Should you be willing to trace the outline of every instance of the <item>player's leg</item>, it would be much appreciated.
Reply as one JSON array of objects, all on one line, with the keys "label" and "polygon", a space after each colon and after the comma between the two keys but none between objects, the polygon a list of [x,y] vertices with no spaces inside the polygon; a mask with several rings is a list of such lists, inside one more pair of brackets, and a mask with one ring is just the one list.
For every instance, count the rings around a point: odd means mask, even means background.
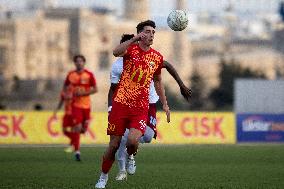
[{"label": "player's leg", "polygon": [[81,157],[80,146],[80,131],[76,128],[79,126],[75,126],[73,132],[73,141],[74,151],[75,155],[74,153],[75,159],[77,161],[81,161]]},{"label": "player's leg", "polygon": [[107,174],[109,171],[115,159],[115,154],[117,151],[119,147],[121,140],[121,136],[116,136],[112,135],[111,137],[110,135],[110,140],[109,145],[105,152],[103,156],[102,171],[102,173]]},{"label": "player's leg", "polygon": [[127,171],[130,175],[134,174],[136,170],[136,166],[134,156],[136,155],[138,148],[139,143],[139,139],[140,139],[143,133],[139,130],[134,128],[130,128],[128,137],[126,146],[127,148],[127,156],[128,154],[126,166]]},{"label": "player's leg", "polygon": [[103,156],[103,159],[101,171],[102,171],[99,179],[95,187],[98,188],[105,188],[106,185],[108,180],[108,173],[111,168],[113,163],[115,160],[115,154],[119,147],[121,139],[121,136],[119,136],[111,135],[109,145],[105,152]]},{"label": "player's leg", "polygon": [[96,185],[96,188],[105,188],[108,178],[108,173],[111,168],[113,163],[115,159],[115,155],[120,145],[121,139],[124,134],[127,122],[127,120],[124,116],[123,108],[122,108],[114,103],[112,111],[110,113],[108,123],[107,134],[110,135],[110,142],[108,147],[103,157],[102,170],[102,172],[98,181]]},{"label": "player's leg", "polygon": [[67,153],[72,153],[74,149],[73,146],[73,138],[72,127],[64,127],[63,130],[64,135],[68,137],[70,142],[69,143],[68,147],[67,147],[63,150]]},{"label": "player's leg", "polygon": [[155,134],[154,130],[148,126],[146,128],[145,134],[140,138],[139,142],[143,144],[144,143],[151,143],[152,140]]},{"label": "player's leg", "polygon": [[141,137],[145,132],[147,125],[148,113],[148,109],[131,109],[129,111],[131,115],[129,118],[129,132],[127,142],[126,144],[127,150],[128,155],[135,155],[137,151],[139,143],[139,140]]},{"label": "player's leg", "polygon": [[65,148],[64,151],[68,153],[71,153],[73,150],[73,146],[72,148],[73,143],[72,130],[71,132],[72,124],[72,116],[70,115],[65,114],[63,118],[62,130],[64,135],[68,138],[70,142],[69,143],[69,147]]},{"label": "player's leg", "polygon": [[80,134],[82,129],[82,125],[84,117],[83,113],[83,109],[75,107],[72,108],[73,125],[72,129],[73,133],[73,141],[75,156],[75,160],[77,161],[81,161],[80,144]]},{"label": "player's leg", "polygon": [[143,134],[141,131],[135,128],[131,128],[130,127],[129,132],[126,145],[127,149],[128,156],[129,155],[135,155],[138,149],[139,141],[139,140]]},{"label": "player's leg", "polygon": [[87,130],[88,129],[91,118],[91,109],[83,109],[83,120],[82,124],[81,133],[85,133]]},{"label": "player's leg", "polygon": [[[151,139],[156,136],[156,130],[155,132],[156,124],[156,104],[149,104],[149,109],[147,113],[148,114],[147,121],[147,126],[144,135],[140,138],[139,142],[142,143],[149,143],[153,140]],[[135,160],[134,155],[130,155],[127,160],[126,167],[127,172],[131,175],[135,174],[136,170],[136,164]],[[142,118],[143,120],[143,117]]]},{"label": "player's leg", "polygon": [[63,118],[63,122],[62,127],[63,133],[70,141],[71,144],[72,136],[71,138],[71,133],[70,129],[67,128],[72,126],[72,121],[71,116],[65,114]]},{"label": "player's leg", "polygon": [[121,140],[119,148],[116,154],[116,157],[118,164],[119,171],[115,179],[119,181],[127,179],[126,166],[126,160],[127,156],[126,151],[126,145],[127,139],[129,132],[129,131],[127,128]]},{"label": "player's leg", "polygon": [[[125,158],[127,162],[126,162],[125,166],[126,164],[126,169],[127,173],[131,175],[135,174],[136,170],[136,164],[135,159],[133,154],[131,155],[130,155],[126,158]],[[149,143],[151,142],[153,137],[154,137],[155,133],[151,128],[147,126],[146,129],[146,130],[143,136],[139,139],[139,143]],[[125,153],[124,153],[125,155],[127,154]]]},{"label": "player's leg", "polygon": [[74,144],[75,157],[76,161],[81,161],[80,144],[81,133],[85,133],[86,132],[89,125],[90,117],[90,109],[75,108],[76,115],[75,120],[75,125],[73,128],[74,132],[73,136]]},{"label": "player's leg", "polygon": [[147,123],[147,127],[145,133],[141,139],[140,138],[140,143],[149,143],[153,140],[152,139],[156,137],[156,122],[157,124],[156,117],[156,111],[157,113],[156,105],[155,103],[151,103],[150,105],[149,103],[148,118]]}]

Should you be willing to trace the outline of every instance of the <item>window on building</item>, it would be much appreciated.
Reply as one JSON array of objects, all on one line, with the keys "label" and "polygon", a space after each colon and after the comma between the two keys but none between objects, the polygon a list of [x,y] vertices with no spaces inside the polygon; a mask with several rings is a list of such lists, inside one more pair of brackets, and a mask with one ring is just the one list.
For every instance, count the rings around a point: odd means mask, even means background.
[{"label": "window on building", "polygon": [[4,82],[4,75],[1,69],[0,71],[0,85],[3,86],[4,84],[3,80]]},{"label": "window on building", "polygon": [[13,88],[12,86],[13,90],[13,91],[17,92],[20,91],[20,86],[21,88],[20,83],[20,78],[16,75],[14,75],[13,78]]},{"label": "window on building", "polygon": [[54,84],[51,79],[48,79],[45,84],[45,90],[50,91],[54,90]]},{"label": "window on building", "polygon": [[3,39],[7,38],[7,31],[4,27],[0,27],[0,38]]},{"label": "window on building", "polygon": [[5,47],[0,47],[0,65],[6,64],[7,50]]},{"label": "window on building", "polygon": [[110,60],[109,57],[109,52],[107,51],[102,51],[101,53],[100,51],[99,58],[99,68],[100,70],[104,70],[108,68]]}]

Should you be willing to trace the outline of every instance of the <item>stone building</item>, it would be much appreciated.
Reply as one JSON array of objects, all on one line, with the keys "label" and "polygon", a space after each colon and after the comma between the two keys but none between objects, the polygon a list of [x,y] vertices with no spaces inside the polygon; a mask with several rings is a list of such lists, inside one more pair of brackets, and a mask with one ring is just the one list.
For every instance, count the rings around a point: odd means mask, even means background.
[{"label": "stone building", "polygon": [[54,20],[45,18],[42,11],[37,11],[35,15],[31,17],[23,17],[9,18],[0,21],[0,44],[1,64],[1,77],[9,80],[14,77],[18,77],[20,79],[29,79],[33,80],[38,79],[51,79],[62,78],[64,70],[68,68],[65,63],[69,61],[68,51],[69,43],[69,36],[68,32],[69,24],[66,20]]},{"label": "stone building", "polygon": [[0,103],[11,109],[30,109],[37,103],[37,99],[48,97],[55,95],[54,91],[58,90],[59,87],[53,81],[64,79],[65,71],[69,69],[69,65],[65,63],[69,61],[68,49],[69,45],[69,33],[68,35],[69,22],[65,20],[58,20],[48,19],[43,15],[43,11],[39,10],[30,15],[28,14],[12,16],[12,15],[0,20],[0,68],[1,90],[0,94],[1,98]]},{"label": "stone building", "polygon": [[[67,8],[57,7],[55,0],[31,0],[25,15],[16,15],[7,11],[6,18],[0,18],[0,81],[1,85],[0,102],[10,109],[32,109],[36,103],[42,104],[45,109],[52,109],[56,106],[58,95],[67,72],[74,68],[71,60],[72,56],[79,53],[85,55],[87,60],[87,68],[94,72],[97,79],[99,92],[93,96],[94,111],[105,111],[107,107],[107,96],[109,85],[109,74],[111,65],[115,58],[112,54],[113,48],[119,43],[121,35],[125,33],[136,33],[136,23],[150,18],[149,0],[124,0],[124,12],[121,18],[116,17],[112,10],[103,7],[85,8]],[[219,84],[219,66],[220,56],[230,55],[243,66],[264,71],[271,80],[277,76],[275,68],[281,64],[282,59],[280,53],[273,50],[272,45],[269,41],[262,44],[257,44],[253,40],[241,41],[231,41],[230,32],[233,28],[226,26],[213,26],[207,23],[200,23],[199,30],[205,33],[218,33],[224,38],[216,41],[212,40],[191,41],[188,31],[175,32],[167,28],[158,28],[155,37],[154,47],[163,54],[165,59],[173,64],[183,79],[190,85],[189,80],[192,71],[198,71],[207,83],[207,93]],[[178,89],[170,75],[163,71],[164,85],[170,85],[170,89],[179,95]],[[187,9],[186,0],[177,0],[174,9]],[[236,18],[229,12],[229,18]]]},{"label": "stone building", "polygon": [[[3,79],[7,81],[11,81],[12,85],[20,79],[22,87],[24,80],[35,88],[35,93],[40,95],[32,95],[30,103],[26,108],[31,108],[33,103],[37,102],[43,104],[45,108],[49,109],[55,106],[56,100],[51,100],[48,98],[39,98],[47,86],[55,85],[53,92],[44,91],[54,97],[58,93],[62,84],[62,80],[70,69],[74,69],[71,60],[72,56],[79,53],[85,55],[87,60],[87,68],[94,72],[98,82],[99,93],[93,96],[94,109],[97,111],[106,109],[107,103],[107,94],[109,86],[109,73],[111,64],[115,59],[112,54],[112,50],[119,42],[121,35],[125,33],[136,33],[136,27],[137,23],[150,18],[149,4],[149,0],[125,0],[123,18],[117,19],[108,8],[94,8],[90,9],[82,8],[60,8],[56,7],[54,1],[47,1],[31,0],[28,5],[28,9],[35,13],[25,18],[18,16],[3,20],[1,24],[1,35],[10,35],[1,38],[0,52],[1,56],[0,72]],[[164,55],[165,59],[172,63],[177,69],[184,79],[187,79],[190,72],[190,55],[189,42],[186,31],[176,33],[170,30],[156,28],[158,29],[154,46]],[[186,7],[185,0],[177,0],[176,8],[180,8]],[[25,105],[17,107],[16,100],[8,104],[8,108],[21,108]],[[173,81],[168,74],[165,74],[165,83]],[[40,80],[44,80],[47,84],[40,82],[40,89],[34,85]],[[173,91],[177,91],[174,86]],[[30,88],[26,86],[21,88]],[[20,94],[25,92],[21,91]]]}]

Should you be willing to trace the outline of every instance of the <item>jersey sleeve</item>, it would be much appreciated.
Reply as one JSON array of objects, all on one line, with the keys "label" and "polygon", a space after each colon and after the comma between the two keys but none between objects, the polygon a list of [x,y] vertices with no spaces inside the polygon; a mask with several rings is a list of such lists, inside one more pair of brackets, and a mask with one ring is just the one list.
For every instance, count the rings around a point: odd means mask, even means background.
[{"label": "jersey sleeve", "polygon": [[135,45],[136,47],[136,44],[132,44],[134,45],[130,45],[127,49],[126,52],[123,57],[123,59],[128,59],[129,58],[132,51],[134,47]]},{"label": "jersey sleeve", "polygon": [[117,84],[119,82],[121,75],[121,74],[123,70],[123,66],[119,64],[123,64],[123,60],[122,58],[118,60],[112,65],[112,67],[110,75],[110,79],[111,83]]},{"label": "jersey sleeve", "polygon": [[66,77],[65,81],[64,82],[64,86],[66,86],[70,85],[70,81],[69,78],[70,72]]},{"label": "jersey sleeve", "polygon": [[65,97],[64,92],[65,91],[61,91],[60,96],[60,100],[64,100],[64,95]]},{"label": "jersey sleeve", "polygon": [[95,77],[91,72],[90,74],[90,87],[96,87],[96,81]]},{"label": "jersey sleeve", "polygon": [[155,75],[160,75],[161,73],[161,71],[163,67],[163,61],[164,63],[163,58],[161,55],[161,58],[160,63],[157,69],[154,74]]}]

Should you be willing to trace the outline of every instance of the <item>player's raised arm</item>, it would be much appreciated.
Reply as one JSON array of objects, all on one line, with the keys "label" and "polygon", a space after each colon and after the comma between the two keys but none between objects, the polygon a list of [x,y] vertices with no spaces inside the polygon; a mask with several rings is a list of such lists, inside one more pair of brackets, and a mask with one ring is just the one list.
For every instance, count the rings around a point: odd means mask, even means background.
[{"label": "player's raised arm", "polygon": [[168,62],[166,61],[163,62],[163,67],[166,68],[166,69],[175,80],[178,84],[180,88],[180,91],[184,98],[185,98],[188,102],[191,96],[192,90],[187,87],[186,87],[184,83],[181,79],[175,68]]},{"label": "player's raised arm", "polygon": [[113,54],[115,57],[119,57],[123,56],[126,52],[129,46],[134,43],[138,41],[142,38],[144,38],[146,34],[143,32],[142,32],[138,34],[131,39],[124,42],[120,44],[113,50]]},{"label": "player's raised arm", "polygon": [[154,75],[154,83],[155,89],[158,95],[163,106],[163,109],[166,113],[167,117],[167,121],[169,124],[170,120],[170,111],[169,107],[167,103],[167,99],[166,99],[164,87],[161,81],[162,80],[161,75],[161,74],[157,75]]}]

